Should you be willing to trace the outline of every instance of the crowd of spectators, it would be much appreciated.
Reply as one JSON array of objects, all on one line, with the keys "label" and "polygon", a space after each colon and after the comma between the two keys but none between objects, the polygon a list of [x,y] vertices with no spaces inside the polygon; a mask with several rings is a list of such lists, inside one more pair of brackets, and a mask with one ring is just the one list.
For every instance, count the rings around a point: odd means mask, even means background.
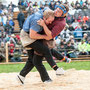
[{"label": "crowd of spectators", "polygon": [[[70,4],[68,0],[65,0],[65,2],[62,1],[64,0],[46,0],[43,4],[43,1],[40,1],[38,5],[38,2],[36,2],[33,3],[32,0],[19,0],[18,4],[17,6],[15,5],[11,2],[7,7],[0,2],[0,61],[2,61],[1,56],[2,54],[2,58],[5,59],[5,44],[8,43],[9,49],[9,57],[10,61],[14,62],[18,61],[18,62],[23,60],[20,58],[23,52],[24,56],[27,53],[25,49],[23,49],[21,44],[19,35],[15,34],[14,31],[14,27],[15,25],[13,16],[13,12],[14,12],[16,8],[18,8],[19,12],[19,14],[17,16],[18,23],[20,28],[19,29],[21,30],[23,26],[23,24],[25,20],[25,16],[23,12],[23,11],[27,11],[27,16],[28,16],[38,11],[39,10],[43,10],[45,8],[49,8],[53,10],[55,9],[57,5],[64,3],[67,4],[69,7],[69,12],[66,18],[66,23],[67,23],[64,29],[55,39],[56,45],[55,49],[62,53],[64,55],[68,57],[70,57],[74,58],[78,56],[79,55],[85,55],[89,54],[90,56],[90,1],[88,0],[85,1],[85,2],[82,0],[78,1],[78,0],[76,2],[72,1]],[[2,49],[3,47],[3,51]]]}]

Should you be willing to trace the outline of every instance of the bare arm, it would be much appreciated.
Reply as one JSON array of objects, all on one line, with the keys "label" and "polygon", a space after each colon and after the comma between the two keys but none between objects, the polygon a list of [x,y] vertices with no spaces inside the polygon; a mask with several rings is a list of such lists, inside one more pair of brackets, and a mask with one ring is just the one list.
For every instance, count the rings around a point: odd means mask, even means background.
[{"label": "bare arm", "polygon": [[48,40],[47,35],[43,35],[39,34],[35,31],[31,29],[30,32],[29,36],[31,37],[29,38],[36,39],[46,39],[47,41],[47,38]]},{"label": "bare arm", "polygon": [[38,24],[43,27],[44,30],[47,36],[48,40],[52,39],[52,33],[48,28],[45,23],[44,20],[41,19],[37,21]]}]

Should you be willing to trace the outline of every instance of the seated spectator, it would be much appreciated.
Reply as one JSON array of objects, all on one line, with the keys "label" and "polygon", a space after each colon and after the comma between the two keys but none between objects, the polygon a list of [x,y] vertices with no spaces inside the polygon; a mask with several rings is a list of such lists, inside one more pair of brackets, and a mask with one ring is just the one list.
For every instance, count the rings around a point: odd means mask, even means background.
[{"label": "seated spectator", "polygon": [[68,30],[68,26],[65,26],[64,30],[60,33],[61,37],[66,40],[67,43],[70,38],[71,33],[69,29]]},{"label": "seated spectator", "polygon": [[79,24],[79,22],[75,19],[75,20],[72,24],[72,26],[75,30],[76,28]]},{"label": "seated spectator", "polygon": [[88,39],[87,33],[84,33],[83,37],[83,41],[84,39],[86,43],[88,42],[87,38]]},{"label": "seated spectator", "polygon": [[4,59],[5,61],[6,56],[5,58],[5,53],[6,51],[4,42],[1,42],[0,49],[0,61],[1,63]]},{"label": "seated spectator", "polygon": [[25,56],[27,56],[27,50],[25,49],[23,49],[22,54]]},{"label": "seated spectator", "polygon": [[85,40],[82,39],[80,43],[78,45],[79,55],[87,55],[88,54],[87,51],[87,45],[85,41]]},{"label": "seated spectator", "polygon": [[56,9],[55,8],[54,2],[52,0],[49,5],[49,8],[52,10]]},{"label": "seated spectator", "polygon": [[57,48],[57,49],[61,54],[65,56],[66,55],[65,50],[65,48],[64,43],[63,43],[59,44],[59,46]]},{"label": "seated spectator", "polygon": [[9,59],[11,59],[13,57],[14,53],[15,46],[12,40],[11,39],[9,46]]},{"label": "seated spectator", "polygon": [[0,9],[3,10],[4,8],[4,6],[0,0]]},{"label": "seated spectator", "polygon": [[80,0],[80,6],[83,6],[83,2],[84,4],[83,0]]},{"label": "seated spectator", "polygon": [[74,0],[73,2],[72,0],[71,5],[74,9],[75,7]]},{"label": "seated spectator", "polygon": [[36,1],[33,5],[34,11],[34,13],[38,11],[40,7],[39,6],[37,2]]},{"label": "seated spectator", "polygon": [[4,14],[2,13],[0,16],[0,23],[1,21],[4,25],[4,21],[3,18]]},{"label": "seated spectator", "polygon": [[13,11],[16,6],[11,2],[10,3],[8,6],[8,9],[12,9],[11,10],[12,13]]},{"label": "seated spectator", "polygon": [[81,9],[80,3],[77,1],[79,0],[77,0],[75,4],[75,9]]},{"label": "seated spectator", "polygon": [[77,56],[75,52],[75,49],[73,45],[72,47],[70,40],[67,44],[66,49],[65,47],[66,51],[66,56],[70,58],[76,58]]},{"label": "seated spectator", "polygon": [[68,30],[69,28],[70,31],[74,31],[75,30],[72,25],[73,24],[69,24]]},{"label": "seated spectator", "polygon": [[11,25],[12,29],[11,34],[13,34],[14,28],[15,23],[14,22],[12,18],[13,17],[9,17],[9,25]]},{"label": "seated spectator", "polygon": [[19,10],[24,10],[25,12],[25,8],[26,9],[24,5],[24,1],[23,0],[19,0],[18,5]]},{"label": "seated spectator", "polygon": [[0,33],[2,29],[4,32],[4,29],[3,22],[0,22]]},{"label": "seated spectator", "polygon": [[82,39],[83,33],[82,34],[82,29],[80,25],[79,24],[73,33],[74,37],[74,38],[81,39]]},{"label": "seated spectator", "polygon": [[88,9],[87,5],[85,4],[87,3],[83,3],[82,9],[84,10]]},{"label": "seated spectator", "polygon": [[89,56],[90,54],[90,40],[89,38],[87,45],[87,49]]},{"label": "seated spectator", "polygon": [[8,44],[11,37],[11,34],[7,34],[9,35],[6,35],[5,39],[5,43],[7,43],[8,41]]},{"label": "seated spectator", "polygon": [[86,23],[88,26],[88,30],[90,30],[90,17]]},{"label": "seated spectator", "polygon": [[34,13],[34,11],[33,7],[29,6],[29,8],[27,10],[28,16]]},{"label": "seated spectator", "polygon": [[66,22],[69,24],[71,24],[73,20],[72,16],[69,14],[68,14],[66,18]]},{"label": "seated spectator", "polygon": [[3,27],[4,25],[5,27],[7,20],[8,19],[6,14],[3,14]]},{"label": "seated spectator", "polygon": [[16,40],[16,36],[13,34],[12,34],[9,40],[9,41],[14,43],[14,45],[16,45],[16,41],[14,40]]},{"label": "seated spectator", "polygon": [[13,52],[13,56],[10,61],[13,62],[21,62],[22,61],[21,58],[21,50],[20,50],[18,45],[17,44]]},{"label": "seated spectator", "polygon": [[90,18],[87,16],[83,16],[83,20],[85,24],[88,20]]},{"label": "seated spectator", "polygon": [[5,30],[6,34],[11,34],[12,30],[12,26],[8,23],[10,22],[8,20],[5,26]]},{"label": "seated spectator", "polygon": [[86,32],[84,31],[88,31],[88,27],[87,24],[83,24],[82,27],[83,32],[84,30],[83,34]]},{"label": "seated spectator", "polygon": [[60,44],[60,40],[61,40],[60,36],[57,36],[57,38],[55,40],[56,47]]},{"label": "seated spectator", "polygon": [[6,34],[3,30],[1,30],[0,35],[0,42],[5,42],[5,38]]}]

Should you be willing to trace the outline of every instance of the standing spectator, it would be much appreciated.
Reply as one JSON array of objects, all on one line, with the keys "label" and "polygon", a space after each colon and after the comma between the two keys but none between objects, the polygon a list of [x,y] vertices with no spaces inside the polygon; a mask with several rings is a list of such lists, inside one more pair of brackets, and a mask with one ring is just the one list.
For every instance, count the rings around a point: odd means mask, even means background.
[{"label": "standing spectator", "polygon": [[18,23],[19,23],[20,31],[22,29],[24,21],[25,21],[24,13],[23,13],[21,9],[20,12],[17,17]]}]

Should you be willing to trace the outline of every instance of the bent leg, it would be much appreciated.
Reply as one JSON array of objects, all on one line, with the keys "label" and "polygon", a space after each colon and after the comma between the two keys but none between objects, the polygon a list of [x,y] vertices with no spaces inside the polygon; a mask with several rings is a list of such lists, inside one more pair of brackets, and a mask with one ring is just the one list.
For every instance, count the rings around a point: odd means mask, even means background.
[{"label": "bent leg", "polygon": [[65,57],[63,55],[54,49],[51,49],[51,51],[52,55],[58,59],[59,60],[61,60]]},{"label": "bent leg", "polygon": [[51,51],[50,51],[48,47],[44,45],[41,41],[38,40],[33,43],[27,46],[30,47],[33,49],[35,50],[33,51],[39,52],[37,53],[43,54],[43,55],[51,67],[56,66],[56,64],[52,57]]}]

